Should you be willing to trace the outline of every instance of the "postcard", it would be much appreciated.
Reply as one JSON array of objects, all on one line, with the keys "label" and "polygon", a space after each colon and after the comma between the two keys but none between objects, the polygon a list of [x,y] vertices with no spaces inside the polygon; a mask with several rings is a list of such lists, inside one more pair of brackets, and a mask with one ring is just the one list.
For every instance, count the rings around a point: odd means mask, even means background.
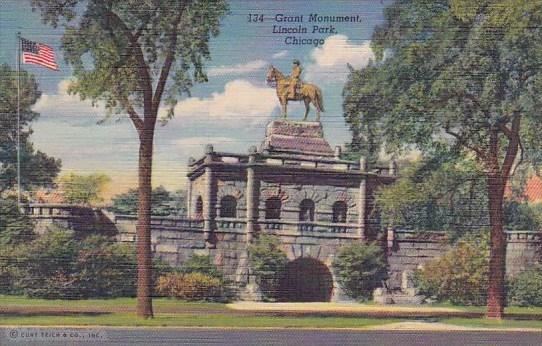
[{"label": "postcard", "polygon": [[124,1],[4,0],[0,14],[0,343],[75,344],[129,344],[136,341],[151,344],[411,344],[538,344],[542,342],[542,195],[540,134],[542,130],[542,1],[388,0],[190,0]]}]

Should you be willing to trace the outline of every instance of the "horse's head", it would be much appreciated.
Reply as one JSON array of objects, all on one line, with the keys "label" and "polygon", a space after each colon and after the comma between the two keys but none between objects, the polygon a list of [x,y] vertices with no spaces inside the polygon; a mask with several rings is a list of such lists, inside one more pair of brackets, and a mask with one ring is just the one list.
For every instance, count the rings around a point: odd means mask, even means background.
[{"label": "horse's head", "polygon": [[272,65],[271,64],[268,68],[266,78],[267,83],[272,83],[270,82],[276,81],[276,70],[274,66]]}]

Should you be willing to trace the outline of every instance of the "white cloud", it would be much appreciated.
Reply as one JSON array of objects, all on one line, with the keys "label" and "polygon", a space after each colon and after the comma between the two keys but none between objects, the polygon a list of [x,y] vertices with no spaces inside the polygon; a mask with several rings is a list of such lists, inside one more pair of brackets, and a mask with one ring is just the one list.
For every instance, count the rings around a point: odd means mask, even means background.
[{"label": "white cloud", "polygon": [[66,79],[59,82],[56,94],[42,94],[40,98],[33,108],[33,110],[39,113],[70,117],[76,116],[81,117],[103,117],[106,113],[103,103],[96,106],[92,106],[91,100],[82,101],[78,95],[69,95],[67,90],[72,80]]},{"label": "white cloud", "polygon": [[231,66],[222,66],[209,68],[207,75],[211,77],[229,75],[233,74],[237,75],[250,73],[259,70],[263,68],[267,65],[267,62],[263,60],[254,60],[243,64],[239,64]]},{"label": "white cloud", "polygon": [[280,51],[272,55],[272,58],[281,58],[285,57],[289,55],[289,52],[287,50],[283,50],[281,51]]},{"label": "white cloud", "polygon": [[374,60],[374,55],[370,46],[370,41],[365,41],[358,45],[349,41],[348,37],[344,35],[334,35],[327,38],[321,47],[314,48],[311,54],[312,61],[307,67],[305,79],[316,83],[339,82],[341,83],[345,81],[348,73],[347,64],[349,64],[356,68],[361,68],[367,66],[370,60]]},{"label": "white cloud", "polygon": [[[246,80],[240,79],[228,82],[225,86],[223,92],[211,94],[209,98],[203,98],[191,97],[180,102],[176,105],[174,110],[176,117],[172,121],[185,122],[187,118],[193,119],[199,121],[215,122],[219,121],[221,126],[240,126],[249,124],[262,123],[269,118],[277,106],[279,105],[275,90],[270,88],[257,86]],[[165,115],[165,111],[161,111],[161,115]]]}]

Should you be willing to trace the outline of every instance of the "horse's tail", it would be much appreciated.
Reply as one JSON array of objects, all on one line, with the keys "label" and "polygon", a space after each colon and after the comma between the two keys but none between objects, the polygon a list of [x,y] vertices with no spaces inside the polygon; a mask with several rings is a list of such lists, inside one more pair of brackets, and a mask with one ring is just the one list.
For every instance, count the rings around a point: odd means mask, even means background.
[{"label": "horse's tail", "polygon": [[320,88],[316,88],[316,99],[317,105],[319,109],[321,112],[325,112],[323,100],[323,96],[322,92]]}]

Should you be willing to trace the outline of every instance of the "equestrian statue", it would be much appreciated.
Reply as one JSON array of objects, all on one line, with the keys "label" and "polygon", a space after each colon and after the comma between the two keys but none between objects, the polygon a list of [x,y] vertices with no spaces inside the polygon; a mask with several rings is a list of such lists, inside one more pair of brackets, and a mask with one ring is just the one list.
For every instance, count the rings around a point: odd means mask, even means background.
[{"label": "equestrian statue", "polygon": [[316,121],[320,122],[320,112],[324,112],[322,91],[315,85],[301,82],[301,76],[302,70],[301,65],[299,60],[295,59],[293,62],[292,72],[290,76],[286,76],[282,73],[274,66],[270,66],[267,72],[267,83],[275,87],[281,105],[283,118],[287,119],[287,105],[288,101],[304,101],[305,105],[305,112],[303,121],[306,121],[310,110],[309,106],[312,103],[316,109]]}]

